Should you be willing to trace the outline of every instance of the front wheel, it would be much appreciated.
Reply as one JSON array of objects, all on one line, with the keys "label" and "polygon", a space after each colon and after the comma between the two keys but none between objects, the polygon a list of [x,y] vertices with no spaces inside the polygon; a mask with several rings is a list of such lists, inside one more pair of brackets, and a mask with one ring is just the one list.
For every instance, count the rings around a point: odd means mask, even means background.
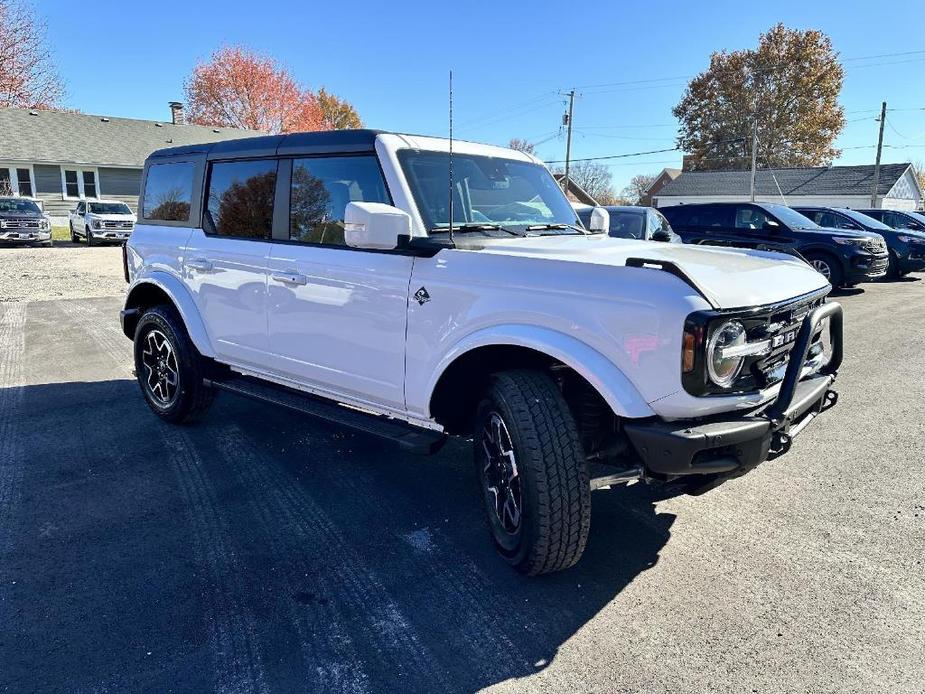
[{"label": "front wheel", "polygon": [[810,264],[814,269],[825,277],[834,288],[838,288],[844,286],[843,272],[839,263],[834,257],[822,253],[818,254],[807,254],[806,258]]},{"label": "front wheel", "polygon": [[542,371],[514,370],[496,374],[477,410],[474,441],[475,463],[492,537],[500,555],[522,574],[535,575],[566,569],[577,562],[584,550],[590,527],[590,486],[585,456],[575,422],[564,399],[553,380]]},{"label": "front wheel", "polygon": [[86,244],[88,247],[93,246],[93,237],[91,232],[89,226],[85,227],[86,240]]},{"label": "front wheel", "polygon": [[79,237],[75,231],[73,224],[73,220],[69,222],[71,241],[73,243],[79,243]]},{"label": "front wheel", "polygon": [[143,395],[150,409],[162,419],[174,423],[190,422],[202,415],[212,403],[214,391],[203,382],[207,362],[199,353],[188,336],[180,318],[172,308],[167,306],[156,306],[146,310],[138,321],[134,342],[136,376]]}]

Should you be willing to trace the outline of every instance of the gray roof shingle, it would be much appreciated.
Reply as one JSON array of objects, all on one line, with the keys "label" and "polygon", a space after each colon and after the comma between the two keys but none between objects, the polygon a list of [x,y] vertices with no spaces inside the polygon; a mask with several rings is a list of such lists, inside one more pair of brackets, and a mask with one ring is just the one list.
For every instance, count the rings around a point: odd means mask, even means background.
[{"label": "gray roof shingle", "polygon": [[[783,195],[801,196],[870,195],[873,183],[874,165],[858,165],[764,170],[759,170],[756,175],[756,195],[779,195],[778,184]],[[688,171],[681,174],[659,191],[658,197],[683,196],[749,195],[750,191],[750,171],[714,171],[692,172]],[[906,163],[881,165],[877,194],[886,195],[912,164]]]},{"label": "gray roof shingle", "polygon": [[261,133],[228,128],[213,128],[194,125],[174,125],[169,122],[152,121],[51,111],[34,111],[2,107],[0,111],[0,161],[46,162],[141,167],[148,155],[159,148],[249,137]]}]

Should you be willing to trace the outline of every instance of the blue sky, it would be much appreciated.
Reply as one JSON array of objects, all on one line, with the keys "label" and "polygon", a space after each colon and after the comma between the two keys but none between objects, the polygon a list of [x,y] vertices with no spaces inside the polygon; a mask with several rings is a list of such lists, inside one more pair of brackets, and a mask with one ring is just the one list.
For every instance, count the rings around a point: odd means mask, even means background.
[{"label": "blue sky", "polygon": [[[172,2],[41,0],[36,7],[47,22],[50,42],[69,91],[69,105],[88,113],[153,119],[168,118],[167,101],[183,99],[182,84],[194,65],[224,43],[239,43],[276,57],[309,87],[324,86],[354,103],[367,126],[437,135],[447,134],[447,72],[454,69],[456,136],[505,145],[512,136],[539,142],[538,152],[546,161],[564,158],[565,138],[558,133],[565,102],[560,93],[577,86],[572,156],[589,157],[672,148],[677,125],[671,114],[688,78],[706,68],[711,51],[755,46],[759,34],[780,20],[791,27],[826,31],[844,60],[847,73],[841,99],[848,123],[837,144],[845,150],[838,163],[872,163],[877,133],[876,113],[883,99],[889,104],[884,161],[925,161],[925,43],[920,0],[898,0],[872,5],[868,2],[639,2],[456,2],[310,2]],[[633,175],[681,164],[676,151],[609,161],[617,190]]]}]

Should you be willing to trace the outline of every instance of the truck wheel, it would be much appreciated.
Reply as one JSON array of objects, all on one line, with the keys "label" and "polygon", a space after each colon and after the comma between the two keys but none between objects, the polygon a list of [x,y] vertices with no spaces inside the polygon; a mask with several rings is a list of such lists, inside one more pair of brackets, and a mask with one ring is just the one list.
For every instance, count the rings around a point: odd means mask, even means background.
[{"label": "truck wheel", "polygon": [[203,381],[207,364],[188,336],[181,319],[170,306],[157,306],[144,311],[136,328],[134,342],[134,354],[136,375],[143,395],[150,408],[163,420],[174,423],[191,422],[203,414],[211,404],[214,396],[212,388],[206,386]]},{"label": "truck wheel", "polygon": [[69,222],[71,241],[73,243],[79,243],[79,237],[76,233],[74,229],[73,222],[71,221]]},{"label": "truck wheel", "polygon": [[495,374],[487,393],[477,409],[474,442],[474,458],[493,540],[499,553],[522,574],[535,575],[566,569],[578,561],[586,545],[590,526],[590,486],[585,456],[575,422],[558,388],[549,376],[539,371],[513,370]]},{"label": "truck wheel", "polygon": [[810,265],[826,278],[834,288],[842,287],[844,283],[843,276],[843,272],[839,263],[835,258],[823,253],[811,254],[806,254],[806,259],[809,261]]},{"label": "truck wheel", "polygon": [[93,246],[93,238],[89,228],[89,226],[85,227],[86,240],[86,244],[88,247]]}]

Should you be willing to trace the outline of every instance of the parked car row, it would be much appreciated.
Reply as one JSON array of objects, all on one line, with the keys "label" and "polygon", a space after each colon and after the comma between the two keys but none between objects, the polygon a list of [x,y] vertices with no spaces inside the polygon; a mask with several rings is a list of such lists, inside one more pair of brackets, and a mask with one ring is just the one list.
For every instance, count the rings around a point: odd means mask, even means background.
[{"label": "parked car row", "polygon": [[925,216],[915,212],[876,209],[862,210],[816,206],[800,206],[791,208],[781,204],[744,202],[688,204],[659,208],[613,206],[594,208],[587,206],[577,208],[576,213],[586,227],[591,228],[591,217],[596,208],[609,212],[609,235],[622,238],[730,247],[781,252],[803,258],[836,287],[847,287],[885,277],[896,279],[909,273],[925,270]]},{"label": "parked car row", "polygon": [[[76,243],[84,240],[88,246],[97,243],[123,243],[130,237],[136,222],[136,217],[129,206],[121,201],[108,200],[104,201],[80,201],[70,213],[68,219],[71,241]],[[21,196],[0,196],[0,244],[52,246],[52,218],[44,211],[41,201]]]}]

